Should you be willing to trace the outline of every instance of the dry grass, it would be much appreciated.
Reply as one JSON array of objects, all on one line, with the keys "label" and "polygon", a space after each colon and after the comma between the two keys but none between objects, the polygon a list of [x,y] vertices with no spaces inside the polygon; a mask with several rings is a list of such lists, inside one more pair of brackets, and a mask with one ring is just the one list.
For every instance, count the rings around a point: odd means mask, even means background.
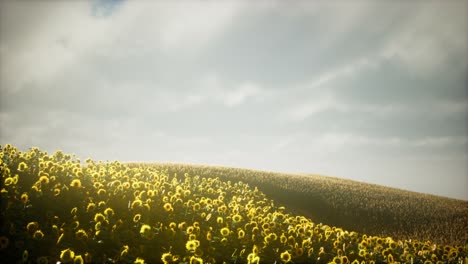
[{"label": "dry grass", "polygon": [[316,222],[321,222],[372,235],[389,236],[399,239],[417,239],[423,241],[429,240],[444,244],[463,244],[468,242],[468,201],[464,201],[426,194],[419,193],[343,179],[316,175],[306,175],[279,173],[227,167],[169,163],[155,163],[150,165],[161,170],[167,170],[170,174],[186,172],[195,175],[217,177],[223,180],[242,181],[257,187],[274,200],[298,213],[309,217]]}]

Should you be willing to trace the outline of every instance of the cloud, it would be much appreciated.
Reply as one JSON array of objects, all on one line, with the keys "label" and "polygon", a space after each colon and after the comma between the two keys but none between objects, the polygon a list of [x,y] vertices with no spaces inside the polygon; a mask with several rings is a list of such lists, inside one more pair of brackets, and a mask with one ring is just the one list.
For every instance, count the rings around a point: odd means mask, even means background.
[{"label": "cloud", "polygon": [[229,107],[232,107],[240,105],[244,103],[249,97],[253,97],[257,96],[261,93],[262,89],[257,85],[253,83],[249,82],[247,82],[242,84],[238,87],[233,90],[228,92],[224,97],[224,104]]},{"label": "cloud", "polygon": [[418,139],[412,139],[397,137],[373,137],[362,135],[347,133],[334,133],[332,132],[323,134],[311,141],[311,144],[318,148],[318,149],[332,151],[352,151],[356,148],[370,147],[387,149],[390,148],[411,149],[415,150],[428,149],[436,149],[468,146],[468,136],[454,136],[432,137],[425,137]]},{"label": "cloud", "polygon": [[160,33],[160,39],[163,49],[177,49],[198,46],[206,43],[214,38],[225,30],[233,20],[235,15],[239,12],[242,7],[242,1],[228,1],[224,2],[189,2],[165,4],[164,7],[166,12],[162,12],[163,18],[162,25],[162,29]]},{"label": "cloud", "polygon": [[[449,70],[448,66],[453,70],[461,70],[466,72],[468,64],[465,59],[468,54],[466,50],[468,43],[466,27],[466,1],[453,1],[449,2],[429,1],[422,4],[418,11],[409,18],[405,27],[395,32],[382,51],[383,56],[387,58],[396,58],[413,74],[426,76],[444,70]],[[456,65],[451,60],[452,58],[456,58]],[[452,69],[454,65],[459,69]],[[446,17],[452,17],[448,21]]]},{"label": "cloud", "polygon": [[[36,3],[1,3],[10,14],[2,11],[0,41],[2,64],[9,67],[1,67],[2,88],[11,89],[19,89],[29,82],[45,82],[59,76],[63,70],[81,63],[83,57],[99,55],[109,58],[126,58],[147,52],[153,53],[157,48],[162,52],[194,52],[223,32],[242,7],[242,1],[217,3],[211,2],[176,3],[158,2],[127,2],[119,4],[115,1],[98,1],[91,4],[80,2],[61,4],[40,1]],[[88,15],[90,10],[97,9],[112,12],[103,19]],[[25,22],[18,22],[16,18],[24,12],[33,15]],[[47,12],[48,19],[44,20],[41,14]],[[118,5],[122,5],[118,12],[114,10]],[[17,23],[24,23],[17,27]],[[11,30],[14,26],[18,30]]]}]

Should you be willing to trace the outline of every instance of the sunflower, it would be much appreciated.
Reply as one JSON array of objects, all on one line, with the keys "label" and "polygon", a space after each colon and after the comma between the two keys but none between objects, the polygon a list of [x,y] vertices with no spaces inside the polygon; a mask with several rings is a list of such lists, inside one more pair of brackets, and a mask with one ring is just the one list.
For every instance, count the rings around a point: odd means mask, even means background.
[{"label": "sunflower", "polygon": [[175,230],[177,226],[178,225],[174,222],[172,222],[169,224],[169,228],[172,229],[174,229]]},{"label": "sunflower", "polygon": [[75,179],[71,181],[70,186],[73,188],[81,188],[82,184],[81,186],[81,181],[79,179]]},{"label": "sunflower", "polygon": [[72,262],[74,259],[75,254],[74,251],[73,251],[68,248],[69,249],[62,250],[60,256],[60,260],[65,263],[70,262]]},{"label": "sunflower", "polygon": [[102,196],[106,194],[106,190],[104,189],[99,189],[97,193],[99,196]]},{"label": "sunflower", "polygon": [[33,233],[33,238],[36,240],[42,240],[44,236],[43,232],[40,230],[36,230],[34,234]]},{"label": "sunflower", "polygon": [[186,230],[187,234],[192,234],[194,231],[194,227],[193,226],[189,226]]},{"label": "sunflower", "polygon": [[27,193],[23,193],[21,196],[21,198],[20,198],[22,203],[25,204],[28,202],[29,198],[29,197]]},{"label": "sunflower", "polygon": [[89,237],[88,236],[85,230],[83,229],[79,229],[81,230],[76,231],[75,236],[78,240],[85,240]]},{"label": "sunflower", "polygon": [[187,223],[186,222],[182,222],[178,224],[178,228],[182,230],[185,230],[187,227]]},{"label": "sunflower", "polygon": [[241,229],[239,229],[238,232],[238,239],[243,239],[245,236],[245,231]]},{"label": "sunflower", "polygon": [[172,212],[173,210],[172,204],[170,203],[165,203],[163,207],[166,212]]},{"label": "sunflower", "polygon": [[27,228],[26,226],[28,232],[31,233],[35,232],[37,230],[38,226],[38,222],[31,222],[27,224]]},{"label": "sunflower", "polygon": [[360,257],[364,257],[367,252],[363,249],[360,249],[358,254]]},{"label": "sunflower", "polygon": [[27,263],[27,262],[29,258],[29,252],[26,250],[24,250],[22,255],[22,259],[23,263]]},{"label": "sunflower", "polygon": [[9,186],[13,184],[13,178],[11,177],[9,177],[5,179],[4,184],[5,186]]},{"label": "sunflower", "polygon": [[138,258],[132,263],[137,264],[145,264],[145,260],[141,258]]},{"label": "sunflower", "polygon": [[223,217],[220,216],[216,218],[218,219],[216,220],[218,224],[221,224],[219,225],[223,224],[224,220]]},{"label": "sunflower", "polygon": [[199,242],[196,240],[190,240],[188,241],[187,241],[186,245],[186,249],[190,251],[195,251],[199,245]]},{"label": "sunflower", "polygon": [[23,172],[28,169],[28,167],[26,163],[25,162],[21,162],[20,164],[19,162],[18,168],[17,170],[21,172]]},{"label": "sunflower", "polygon": [[151,226],[144,224],[140,229],[140,233],[142,237],[149,239],[151,238]]},{"label": "sunflower", "polygon": [[229,228],[225,227],[221,229],[220,232],[222,236],[226,237],[228,236],[230,232]]},{"label": "sunflower", "polygon": [[202,259],[198,257],[193,256],[190,258],[190,262],[188,263],[193,264],[203,264],[203,259]]},{"label": "sunflower", "polygon": [[220,242],[222,242],[220,243],[224,246],[227,246],[228,242],[228,239],[225,237],[223,237]]},{"label": "sunflower", "polygon": [[238,214],[234,214],[236,215],[232,216],[232,219],[234,223],[238,223],[242,221],[242,216]]},{"label": "sunflower", "polygon": [[192,207],[195,212],[200,210],[201,209],[201,205],[199,203],[195,203]]},{"label": "sunflower", "polygon": [[89,203],[88,204],[86,210],[87,212],[91,212],[95,210],[96,206],[96,204],[91,202]]},{"label": "sunflower", "polygon": [[339,257],[334,257],[332,261],[332,262],[329,263],[331,264],[342,264],[343,263],[341,258]]},{"label": "sunflower", "polygon": [[73,220],[72,225],[73,230],[78,229],[76,228],[80,227],[80,222],[76,221],[74,221]]},{"label": "sunflower", "polygon": [[104,215],[100,213],[96,213],[94,219],[95,222],[101,222],[105,221],[105,217]]},{"label": "sunflower", "polygon": [[42,183],[40,184],[47,184],[49,183],[49,179],[48,176],[44,175],[42,176],[40,176],[39,181],[40,182]]},{"label": "sunflower", "polygon": [[104,212],[105,215],[110,218],[111,217],[114,215],[114,211],[113,209],[108,207],[108,208],[105,209]]},{"label": "sunflower", "polygon": [[281,244],[286,244],[288,239],[284,233],[282,233],[281,237],[280,235],[280,240]]},{"label": "sunflower", "polygon": [[70,212],[72,216],[73,215],[76,215],[77,213],[78,208],[77,207],[73,207],[75,208],[72,208]]},{"label": "sunflower", "polygon": [[129,247],[128,245],[124,245],[122,251],[121,249],[120,257],[123,258],[127,256],[128,255]]},{"label": "sunflower", "polygon": [[83,257],[80,255],[76,255],[78,256],[75,256],[73,263],[74,264],[83,264],[84,262]]},{"label": "sunflower", "polygon": [[250,253],[247,257],[247,263],[250,264],[259,264],[260,262],[260,257],[254,254],[255,253]]},{"label": "sunflower", "polygon": [[227,211],[227,207],[225,205],[221,205],[223,206],[218,207],[218,213],[223,213]]},{"label": "sunflower", "polygon": [[288,251],[284,251],[286,252],[282,252],[280,255],[280,258],[282,262],[287,263],[291,261],[291,255]]},{"label": "sunflower", "polygon": [[171,262],[172,260],[172,255],[169,251],[169,253],[166,253],[162,254],[161,260],[162,260],[164,264],[167,264]]}]

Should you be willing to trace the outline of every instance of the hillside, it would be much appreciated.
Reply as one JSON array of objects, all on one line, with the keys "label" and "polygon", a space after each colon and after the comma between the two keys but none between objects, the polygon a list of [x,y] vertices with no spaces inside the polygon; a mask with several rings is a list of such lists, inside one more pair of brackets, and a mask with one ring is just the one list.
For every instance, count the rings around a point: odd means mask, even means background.
[{"label": "hillside", "polygon": [[[242,181],[258,188],[277,202],[286,206],[295,212],[311,218],[316,222],[321,222],[372,235],[389,236],[399,239],[418,239],[422,241],[430,240],[438,243],[449,244],[455,244],[468,243],[468,201],[464,201],[426,194],[419,193],[332,177],[313,175],[289,174],[216,166],[208,166],[188,164],[166,163],[144,164],[162,170],[167,170],[169,174],[188,172],[193,175],[218,177],[222,180]],[[135,166],[139,165],[134,163],[129,165]]]},{"label": "hillside", "polygon": [[[172,166],[173,173],[162,167],[168,165],[142,164],[129,165],[118,162],[97,162],[90,159],[82,162],[74,156],[58,151],[51,155],[35,147],[24,153],[10,145],[0,146],[1,199],[0,208],[0,260],[4,263],[177,263],[181,264],[220,263],[422,263],[459,263],[468,260],[468,247],[465,243],[446,245],[431,241],[401,240],[386,236],[374,236],[325,223],[321,223],[293,211],[286,204],[293,205],[298,196],[287,202],[286,195],[293,193],[292,188],[298,188],[297,194],[308,194],[296,185],[302,182],[289,178],[271,177],[269,173],[260,173],[257,178],[250,174],[231,174],[219,177],[214,167],[208,176],[191,174],[190,170],[203,168],[208,174],[208,167]],[[283,201],[278,202],[260,189],[273,191],[280,180],[288,180],[284,184]],[[236,179],[241,176],[271,185],[254,185]],[[311,213],[319,216],[318,210]],[[304,208],[299,204],[294,208]],[[317,198],[324,195],[316,193]],[[217,168],[225,172],[226,168]],[[317,204],[319,200],[310,203]]]}]

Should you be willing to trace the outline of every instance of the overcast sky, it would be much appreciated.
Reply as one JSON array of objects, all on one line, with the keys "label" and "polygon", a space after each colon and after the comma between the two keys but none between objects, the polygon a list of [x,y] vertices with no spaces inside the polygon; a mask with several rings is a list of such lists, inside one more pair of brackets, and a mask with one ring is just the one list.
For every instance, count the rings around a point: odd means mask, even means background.
[{"label": "overcast sky", "polygon": [[177,4],[167,1],[0,1],[0,144],[12,143],[24,151],[35,145],[51,152],[60,149],[83,159],[137,161],[167,161],[222,165],[275,171],[315,173],[340,177],[468,200],[468,1],[359,1],[288,1],[287,5],[274,1],[213,1],[188,1]]}]

